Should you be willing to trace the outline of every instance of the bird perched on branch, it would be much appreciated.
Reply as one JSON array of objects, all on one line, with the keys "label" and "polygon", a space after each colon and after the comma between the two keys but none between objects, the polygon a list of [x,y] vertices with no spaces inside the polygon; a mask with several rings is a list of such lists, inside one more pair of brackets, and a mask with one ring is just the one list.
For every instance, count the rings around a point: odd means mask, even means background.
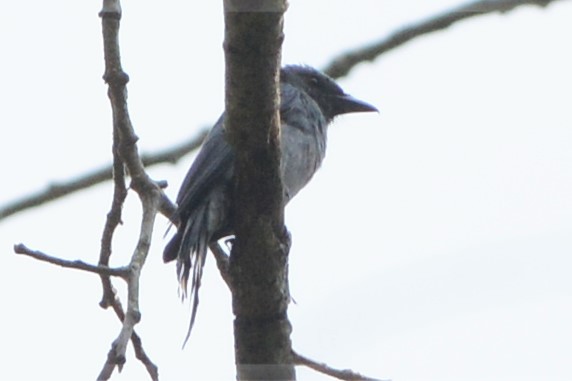
[{"label": "bird perched on branch", "polygon": [[[178,193],[176,217],[180,222],[176,233],[164,249],[163,258],[165,262],[177,260],[177,272],[183,292],[186,292],[187,284],[192,272],[191,287],[191,297],[193,301],[191,320],[191,328],[195,318],[202,272],[209,243],[233,234],[231,183],[234,169],[234,156],[233,147],[226,142],[223,126],[224,113],[207,136],[196,158],[186,176]],[[331,78],[311,67],[294,65],[284,67],[280,72],[281,164],[285,204],[294,197],[310,180],[320,165],[325,155],[328,124],[338,115],[355,112],[378,111],[375,107],[346,94]]]}]

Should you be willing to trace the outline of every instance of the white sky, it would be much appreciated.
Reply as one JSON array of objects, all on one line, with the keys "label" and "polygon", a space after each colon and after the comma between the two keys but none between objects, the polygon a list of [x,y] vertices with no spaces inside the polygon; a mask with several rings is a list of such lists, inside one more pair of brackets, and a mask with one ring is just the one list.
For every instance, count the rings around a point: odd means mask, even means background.
[{"label": "white sky", "polygon": [[[572,55],[569,38],[572,34],[572,3],[563,1],[545,9],[528,7],[506,14],[475,18],[414,41],[370,64],[362,64],[340,83],[351,94],[378,106],[382,113],[344,116],[330,130],[328,155],[320,173],[287,209],[287,225],[293,236],[290,265],[291,292],[298,303],[290,307],[294,346],[299,352],[339,368],[350,368],[374,377],[403,381],[458,380],[572,380],[572,278],[569,274],[572,263]],[[4,183],[0,203],[110,161],[110,109],[103,80],[102,46],[98,2],[34,0],[3,3],[0,31],[2,85],[0,91],[2,136],[0,150]],[[2,380],[94,380],[120,327],[113,313],[99,309],[100,287],[98,277],[45,264],[12,254],[12,244],[20,242],[58,256],[96,262],[101,231],[111,198],[110,183],[0,222],[0,268]],[[131,78],[129,106],[142,152],[164,147],[190,136],[217,119],[223,104],[222,3],[171,1],[124,1],[121,40],[123,64]],[[197,323],[186,349],[180,350],[189,318],[189,305],[179,303],[174,266],[161,264],[165,218],[158,218],[155,241],[142,278],[142,322],[137,327],[149,356],[159,365],[161,379],[234,379],[230,297],[212,262],[208,261]],[[451,1],[291,1],[287,16],[283,63],[305,63],[320,67],[349,47],[370,42],[403,25],[458,4]],[[134,246],[139,222],[138,202],[132,193],[115,244],[115,264],[125,264]],[[153,167],[151,175],[170,182],[168,192],[173,198],[190,163],[190,156],[178,165]],[[131,354],[124,370],[115,380],[146,380],[146,372]],[[298,369],[299,380],[329,379],[311,371]]]}]

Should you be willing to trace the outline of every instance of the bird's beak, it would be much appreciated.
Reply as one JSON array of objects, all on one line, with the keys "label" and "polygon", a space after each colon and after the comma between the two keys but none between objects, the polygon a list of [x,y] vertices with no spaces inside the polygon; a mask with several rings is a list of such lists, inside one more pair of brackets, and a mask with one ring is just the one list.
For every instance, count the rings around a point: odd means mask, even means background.
[{"label": "bird's beak", "polygon": [[347,113],[358,112],[379,112],[377,108],[370,104],[360,100],[348,94],[343,94],[341,95],[336,95],[333,101],[334,105],[334,109],[338,115]]}]

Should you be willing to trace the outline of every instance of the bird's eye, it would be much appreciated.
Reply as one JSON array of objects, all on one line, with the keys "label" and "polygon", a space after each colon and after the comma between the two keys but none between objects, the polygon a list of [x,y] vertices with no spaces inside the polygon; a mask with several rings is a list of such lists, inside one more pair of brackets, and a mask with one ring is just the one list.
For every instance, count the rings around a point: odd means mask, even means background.
[{"label": "bird's eye", "polygon": [[319,84],[319,81],[317,77],[313,76],[312,77],[311,75],[310,80],[311,85],[316,86]]}]

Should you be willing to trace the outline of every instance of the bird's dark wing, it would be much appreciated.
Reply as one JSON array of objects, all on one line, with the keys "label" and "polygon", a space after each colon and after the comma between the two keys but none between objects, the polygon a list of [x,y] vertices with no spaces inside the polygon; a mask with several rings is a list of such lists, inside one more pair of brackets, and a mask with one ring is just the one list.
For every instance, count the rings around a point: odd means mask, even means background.
[{"label": "bird's dark wing", "polygon": [[[234,153],[231,146],[226,140],[223,127],[224,113],[215,124],[205,139],[200,151],[184,179],[177,197],[177,202],[178,206],[177,210],[180,220],[188,218],[201,203],[214,186],[225,183],[231,179],[234,167]],[[280,111],[282,115],[288,114],[293,104],[295,104],[300,92],[292,86],[282,84],[281,101]]]},{"label": "bird's dark wing", "polygon": [[[200,151],[188,172],[181,186],[177,199],[178,208],[177,212],[180,219],[185,220],[199,207],[213,188],[219,185],[230,184],[234,167],[234,150],[226,140],[223,125],[224,113],[215,124],[205,139]],[[292,119],[290,124],[294,124],[295,128],[300,128],[302,123],[298,123],[297,117],[291,117],[299,113],[295,110],[302,92],[292,86],[281,83],[281,104],[280,111],[282,118]]]},{"label": "bird's dark wing", "polygon": [[193,212],[200,205],[211,190],[218,185],[228,183],[232,176],[234,164],[234,153],[232,148],[227,142],[224,135],[223,123],[224,113],[216,123],[207,136],[200,151],[188,172],[182,184],[177,197],[178,208],[177,212],[182,221],[187,219]]}]

